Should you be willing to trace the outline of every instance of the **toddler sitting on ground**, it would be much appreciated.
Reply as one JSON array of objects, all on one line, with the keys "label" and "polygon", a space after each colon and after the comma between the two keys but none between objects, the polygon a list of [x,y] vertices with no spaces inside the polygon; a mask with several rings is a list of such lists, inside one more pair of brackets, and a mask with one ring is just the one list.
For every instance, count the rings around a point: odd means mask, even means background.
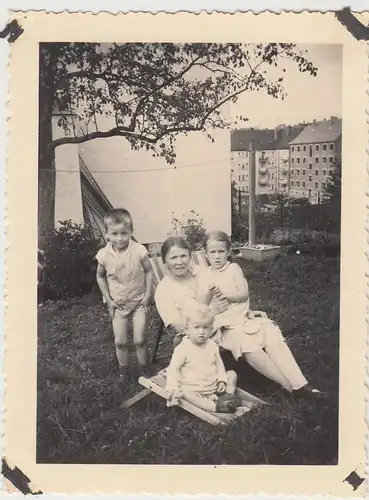
[{"label": "toddler sitting on ground", "polygon": [[167,396],[167,406],[178,404],[179,397],[204,410],[212,412],[234,413],[241,404],[240,398],[235,395],[237,380],[237,374],[233,371],[225,371],[224,365],[219,353],[219,349],[216,343],[210,338],[213,332],[213,317],[208,308],[199,304],[195,306],[187,315],[186,332],[183,340],[175,349],[167,371],[167,382],[166,386]]}]

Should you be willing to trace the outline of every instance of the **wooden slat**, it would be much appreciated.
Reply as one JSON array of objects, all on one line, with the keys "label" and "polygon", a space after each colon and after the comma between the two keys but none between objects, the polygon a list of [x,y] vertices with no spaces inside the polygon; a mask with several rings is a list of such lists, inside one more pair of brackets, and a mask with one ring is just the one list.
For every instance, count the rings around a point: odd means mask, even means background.
[{"label": "wooden slat", "polygon": [[133,405],[151,393],[151,392],[149,389],[145,388],[124,402],[123,402],[121,406],[127,408],[131,407]]},{"label": "wooden slat", "polygon": [[[218,425],[223,423],[221,419],[214,414],[209,413],[195,406],[184,400],[180,400],[177,406],[181,407],[190,413],[207,422],[214,425]],[[148,379],[144,377],[139,377],[139,383],[157,394],[166,400],[166,391],[152,379]]]},{"label": "wooden slat", "polygon": [[[242,400],[243,405],[237,409],[236,413],[232,414],[218,413],[208,412],[199,408],[184,400],[180,400],[178,405],[190,413],[205,421],[214,425],[222,424],[226,425],[230,423],[234,420],[244,415],[253,408],[261,404],[265,404],[262,400],[241,389],[237,388],[236,393]],[[151,390],[166,400],[166,393],[165,389],[166,381],[166,369],[163,369],[156,375],[150,379],[146,379],[142,376],[139,380],[139,383],[145,387]]]}]

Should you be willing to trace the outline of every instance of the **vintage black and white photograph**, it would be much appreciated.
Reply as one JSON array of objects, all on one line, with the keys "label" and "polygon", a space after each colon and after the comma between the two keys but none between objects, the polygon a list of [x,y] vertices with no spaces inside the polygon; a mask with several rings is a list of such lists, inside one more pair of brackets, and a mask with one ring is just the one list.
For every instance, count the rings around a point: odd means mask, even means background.
[{"label": "vintage black and white photograph", "polygon": [[338,461],[338,433],[341,193],[342,151],[342,73],[343,55],[342,44],[271,43],[39,43],[38,265],[37,394],[37,464],[276,465],[336,465]]}]

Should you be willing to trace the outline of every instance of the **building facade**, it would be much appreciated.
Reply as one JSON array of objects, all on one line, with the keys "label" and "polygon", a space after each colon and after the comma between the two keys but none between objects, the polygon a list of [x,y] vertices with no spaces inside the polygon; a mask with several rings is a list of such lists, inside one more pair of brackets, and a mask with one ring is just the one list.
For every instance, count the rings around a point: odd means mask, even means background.
[{"label": "building facade", "polygon": [[300,133],[304,126],[303,123],[295,126],[280,125],[275,129],[242,129],[236,130],[231,133],[231,164],[232,180],[235,184],[236,188],[245,193],[249,193],[249,177],[250,143],[255,151],[256,171],[256,195],[264,194],[271,195],[281,193],[289,194],[289,163],[290,153],[289,142],[293,139]]},{"label": "building facade", "polygon": [[331,119],[313,123],[305,127],[298,136],[289,143],[290,149],[290,196],[296,198],[309,198],[312,203],[317,203],[324,195],[324,191],[328,181],[333,172],[336,163],[341,160],[341,149],[342,121],[335,117],[331,117]]}]

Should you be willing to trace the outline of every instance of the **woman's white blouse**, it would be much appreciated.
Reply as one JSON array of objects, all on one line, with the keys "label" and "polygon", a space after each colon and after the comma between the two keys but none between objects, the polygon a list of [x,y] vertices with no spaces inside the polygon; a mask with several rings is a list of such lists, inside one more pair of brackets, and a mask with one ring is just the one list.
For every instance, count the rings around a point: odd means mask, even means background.
[{"label": "woman's white blouse", "polygon": [[181,281],[175,280],[168,275],[165,276],[157,286],[155,294],[155,302],[159,313],[166,327],[171,324],[185,324],[185,312],[186,307],[190,307],[196,299],[196,271],[195,268],[192,272],[191,278]]}]

